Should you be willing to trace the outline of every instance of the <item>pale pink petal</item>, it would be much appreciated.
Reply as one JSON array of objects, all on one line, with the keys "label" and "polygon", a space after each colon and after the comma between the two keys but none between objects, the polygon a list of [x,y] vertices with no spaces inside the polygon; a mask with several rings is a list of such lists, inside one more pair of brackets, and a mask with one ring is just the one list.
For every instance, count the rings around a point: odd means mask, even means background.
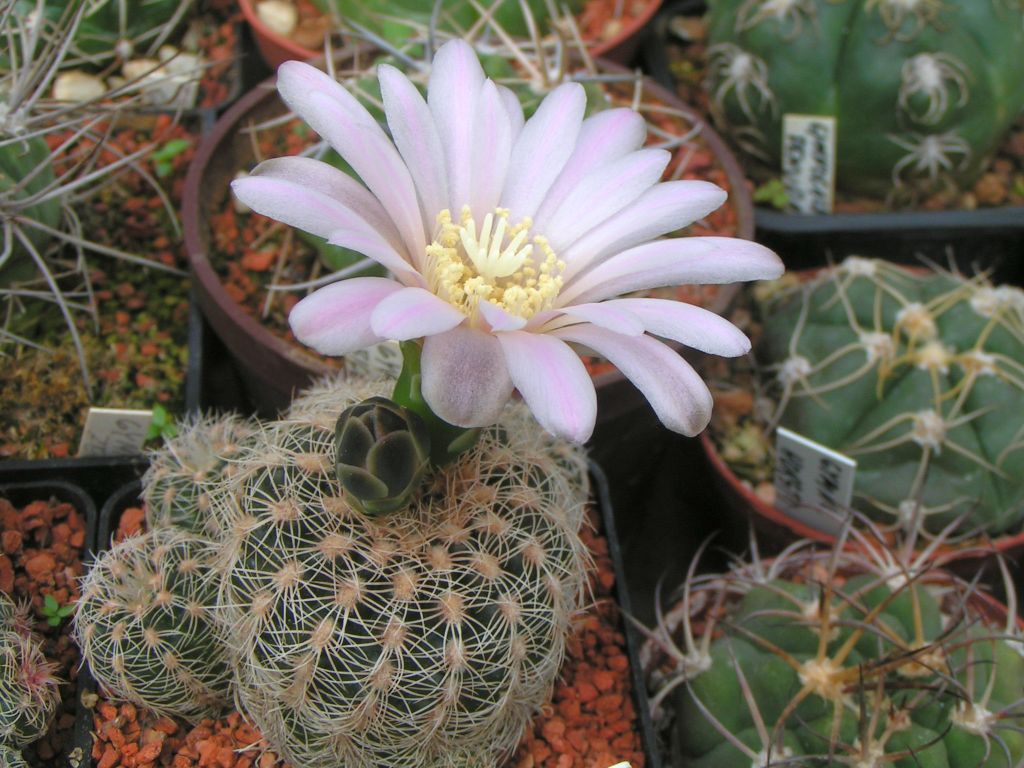
[{"label": "pale pink petal", "polygon": [[638,317],[624,308],[612,306],[610,302],[601,302],[568,306],[556,311],[562,315],[547,322],[539,329],[543,332],[558,327],[569,325],[575,322],[584,321],[629,336],[636,336],[645,333],[644,325]]},{"label": "pale pink petal", "polygon": [[514,220],[534,215],[554,181],[561,172],[575,147],[586,104],[586,93],[579,83],[564,83],[547,95],[531,118],[526,122],[513,147],[508,174],[500,205],[509,209]]},{"label": "pale pink petal", "polygon": [[537,223],[536,230],[546,235],[556,254],[560,254],[582,235],[601,223],[615,216],[659,180],[671,157],[667,151],[658,149],[643,149],[611,161],[589,174],[571,191],[545,224]]},{"label": "pale pink petal", "polygon": [[552,331],[556,337],[587,347],[611,362],[637,387],[650,403],[655,413],[665,426],[674,431],[690,436],[696,435],[706,427],[712,412],[712,397],[707,387],[696,372],[678,354],[662,343],[648,336],[626,336],[591,325],[576,325]]},{"label": "pale pink petal", "polygon": [[637,291],[666,286],[686,284],[717,284],[741,281],[779,278],[785,269],[777,255],[763,246],[736,238],[714,237],[691,237],[660,240],[638,246],[614,256],[569,282],[557,296],[557,304],[563,307],[574,303],[595,302]]},{"label": "pale pink petal", "polygon": [[724,203],[727,197],[726,192],[716,185],[709,182],[697,180],[681,180],[661,183],[647,190],[637,199],[614,216],[596,226],[561,252],[558,256],[568,264],[563,276],[567,281],[590,266],[606,258],[639,244],[681,229],[706,216]]},{"label": "pale pink petal", "polygon": [[418,255],[424,251],[426,245],[424,224],[412,178],[400,155],[390,140],[376,125],[371,129],[355,122],[327,96],[320,93],[313,93],[308,98],[317,111],[316,117],[308,120],[312,128],[320,133],[345,160],[381,203],[392,219],[409,253]]},{"label": "pale pink petal", "polygon": [[467,317],[450,304],[427,290],[416,287],[407,287],[393,293],[379,303],[371,316],[371,326],[374,333],[383,338],[402,341],[446,332],[465,321]]},{"label": "pale pink petal", "polygon": [[750,350],[750,341],[736,326],[718,315],[704,308],[683,302],[663,299],[627,298],[603,302],[599,305],[627,311],[639,320],[648,333],[675,341],[701,351],[727,357],[733,357],[745,354]]},{"label": "pale pink petal", "polygon": [[231,186],[236,197],[256,212],[320,237],[327,238],[336,229],[347,228],[362,232],[374,231],[368,223],[349,208],[333,197],[299,183],[276,178],[251,175],[232,182]]},{"label": "pale pink petal", "polygon": [[510,89],[504,86],[498,86],[498,90],[507,113],[512,131],[512,135],[513,141],[517,138],[524,125],[525,120],[521,104],[517,95]]},{"label": "pale pink petal", "polygon": [[473,159],[470,198],[472,212],[477,223],[498,205],[508,168],[512,143],[512,128],[497,88],[492,81],[486,80],[481,88],[472,152]]},{"label": "pale pink petal", "polygon": [[551,336],[519,331],[497,334],[513,382],[539,423],[551,433],[581,444],[591,436],[596,421],[597,403],[595,389],[589,374],[577,354],[564,342]]},{"label": "pale pink petal", "polygon": [[373,332],[370,323],[371,314],[381,300],[402,288],[400,284],[384,278],[370,277],[357,277],[330,284],[314,292],[297,303],[289,315],[289,324],[298,341],[325,355],[338,356],[378,343],[384,339]]},{"label": "pale pink petal", "polygon": [[423,222],[413,181],[398,152],[376,120],[356,98],[324,72],[302,62],[288,61],[279,66],[277,84],[281,98],[342,156],[381,203],[392,219],[410,254],[419,254],[425,247]]},{"label": "pale pink petal", "polygon": [[433,231],[436,215],[449,205],[445,156],[434,120],[426,103],[415,86],[398,69],[382,63],[377,70],[387,119],[395,144],[411,174],[418,194],[426,230]]},{"label": "pale pink petal", "polygon": [[478,305],[478,309],[482,317],[488,324],[492,331],[512,331],[521,329],[526,325],[527,321],[523,318],[517,315],[510,313],[488,301],[481,300]]},{"label": "pale pink petal", "polygon": [[380,264],[393,274],[402,283],[409,286],[425,287],[426,283],[422,275],[411,267],[393,247],[379,234],[372,230],[359,230],[337,229],[327,239],[329,244],[345,248],[364,255]]},{"label": "pale pink petal", "polygon": [[498,420],[512,393],[513,386],[501,347],[495,336],[463,325],[441,334],[424,338],[421,363],[422,373],[422,391],[426,401],[436,415],[451,424],[462,427],[488,426]]},{"label": "pale pink petal", "polygon": [[438,49],[433,60],[428,87],[428,105],[436,125],[445,157],[448,186],[448,207],[456,221],[462,206],[471,202],[472,166],[473,156],[471,151],[475,118],[484,77],[483,71],[473,50],[465,41],[455,39]]},{"label": "pale pink petal", "polygon": [[346,173],[322,161],[306,157],[290,156],[271,159],[262,162],[252,171],[251,176],[279,179],[303,186],[336,200],[365,221],[368,226],[382,235],[396,248],[404,252],[405,248],[390,217],[381,204],[363,185]]},{"label": "pale pink petal", "polygon": [[626,108],[619,108],[602,111],[584,120],[573,152],[562,171],[547,194],[535,217],[535,223],[539,231],[547,231],[545,226],[549,217],[562,203],[567,195],[580,184],[582,179],[605,164],[641,147],[646,137],[646,123],[638,113]]}]

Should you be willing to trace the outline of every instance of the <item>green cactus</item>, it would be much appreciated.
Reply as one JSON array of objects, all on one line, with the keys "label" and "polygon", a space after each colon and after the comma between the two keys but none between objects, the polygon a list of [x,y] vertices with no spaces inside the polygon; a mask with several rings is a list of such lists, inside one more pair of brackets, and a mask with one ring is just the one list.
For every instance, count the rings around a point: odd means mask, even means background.
[{"label": "green cactus", "polygon": [[[224,548],[220,601],[241,703],[275,748],[296,765],[396,766],[493,765],[514,748],[529,717],[545,702],[559,669],[572,616],[583,597],[586,555],[577,533],[582,521],[581,453],[542,433],[522,407],[510,407],[505,419],[458,459],[427,478],[424,490],[382,522],[353,510],[334,478],[336,415],[365,395],[367,385],[336,380],[312,394],[316,409],[300,398],[285,419],[264,428],[261,448],[251,450],[217,498],[232,508],[234,518]],[[391,383],[381,382],[375,394],[386,393]]]},{"label": "green cactus", "polygon": [[854,507],[881,521],[934,534],[966,514],[961,531],[996,534],[1020,529],[1024,516],[1024,486],[1019,479],[1024,471],[1024,291],[1009,286],[995,287],[982,277],[971,278],[938,270],[913,271],[880,261],[852,257],[804,282],[763,289],[764,334],[757,354],[764,367],[766,392],[777,400],[776,422],[857,460]]},{"label": "green cactus", "polygon": [[[862,552],[792,549],[768,567],[739,563],[723,576],[690,577],[678,627],[664,620],[655,634],[661,647],[681,663],[664,665],[657,682],[657,701],[672,702],[658,714],[670,734],[674,764],[699,768],[842,765],[866,768],[1014,768],[1024,759],[1024,649],[1012,610],[998,618],[978,588],[930,568],[900,568],[876,548],[878,542],[862,535]],[[698,623],[705,627],[699,640],[692,635]]]},{"label": "green cactus", "polygon": [[1024,73],[1018,53],[1024,48],[1024,6],[1003,0],[711,0],[709,22],[709,93],[716,116],[744,149],[778,169],[781,164],[783,115],[823,115],[837,118],[837,186],[853,192],[884,196],[894,187],[933,188],[938,182],[968,185],[984,170],[998,143],[1024,106]]},{"label": "green cactus", "polygon": [[33,634],[21,634],[6,627],[0,630],[0,743],[9,747],[22,747],[38,739],[45,734],[60,702],[57,679],[53,675],[53,667],[44,656],[40,640]]},{"label": "green cactus", "polygon": [[178,427],[178,434],[166,440],[164,446],[150,454],[150,463],[143,480],[147,525],[151,528],[176,526],[192,533],[215,538],[222,533],[221,521],[211,513],[209,493],[219,486],[223,473],[230,473],[232,464],[243,452],[246,442],[256,429],[254,424],[235,415],[188,417]]},{"label": "green cactus", "polygon": [[194,722],[218,712],[230,698],[230,670],[226,660],[227,654],[214,630],[213,610],[217,589],[212,563],[215,550],[208,541],[175,528],[159,528],[124,541],[101,554],[84,579],[74,623],[74,637],[97,680],[114,695],[166,715],[178,716]]}]

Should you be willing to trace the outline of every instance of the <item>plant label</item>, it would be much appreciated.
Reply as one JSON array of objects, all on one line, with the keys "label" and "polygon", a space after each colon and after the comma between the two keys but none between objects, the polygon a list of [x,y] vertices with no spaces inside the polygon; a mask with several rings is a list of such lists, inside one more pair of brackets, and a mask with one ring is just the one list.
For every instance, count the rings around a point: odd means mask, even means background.
[{"label": "plant label", "polygon": [[825,533],[834,535],[838,533],[851,504],[856,468],[856,461],[792,431],[779,427],[777,431],[775,472],[774,481],[776,506],[804,524]]},{"label": "plant label", "polygon": [[88,411],[85,425],[78,452],[78,457],[95,456],[119,456],[134,455],[140,453],[153,417],[153,410],[139,410],[91,407]]},{"label": "plant label", "polygon": [[836,117],[826,116],[786,114],[783,119],[782,157],[783,161],[783,180],[788,200],[789,209],[795,212],[809,214],[829,214],[833,211],[835,183],[837,124]]}]

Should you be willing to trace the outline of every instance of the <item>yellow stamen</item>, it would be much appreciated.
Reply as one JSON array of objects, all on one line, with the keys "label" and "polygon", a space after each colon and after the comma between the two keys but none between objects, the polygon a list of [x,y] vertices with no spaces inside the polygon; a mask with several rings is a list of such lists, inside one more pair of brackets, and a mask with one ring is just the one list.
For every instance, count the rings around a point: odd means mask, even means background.
[{"label": "yellow stamen", "polygon": [[509,222],[510,212],[500,207],[485,215],[479,230],[468,206],[463,206],[458,224],[454,223],[450,210],[442,210],[437,217],[438,230],[431,244],[426,247],[427,262],[425,271],[432,291],[472,319],[477,320],[479,300],[486,300],[510,313],[525,319],[551,307],[563,284],[562,274],[566,263],[559,261],[544,236],[530,234],[532,220],[528,217],[511,226]]}]

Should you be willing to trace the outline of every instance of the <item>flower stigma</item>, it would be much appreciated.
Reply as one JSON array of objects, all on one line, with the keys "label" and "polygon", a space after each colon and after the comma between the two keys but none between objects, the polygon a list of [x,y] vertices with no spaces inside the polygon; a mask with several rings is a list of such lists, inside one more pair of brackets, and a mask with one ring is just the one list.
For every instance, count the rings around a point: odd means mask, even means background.
[{"label": "flower stigma", "polygon": [[510,225],[510,211],[500,207],[486,214],[479,229],[468,206],[463,206],[457,224],[447,208],[437,215],[437,233],[426,249],[426,271],[431,291],[475,321],[478,315],[479,301],[485,300],[513,315],[528,319],[540,311],[551,308],[563,284],[562,272],[565,268],[543,236],[530,234],[532,220],[528,217]]}]

